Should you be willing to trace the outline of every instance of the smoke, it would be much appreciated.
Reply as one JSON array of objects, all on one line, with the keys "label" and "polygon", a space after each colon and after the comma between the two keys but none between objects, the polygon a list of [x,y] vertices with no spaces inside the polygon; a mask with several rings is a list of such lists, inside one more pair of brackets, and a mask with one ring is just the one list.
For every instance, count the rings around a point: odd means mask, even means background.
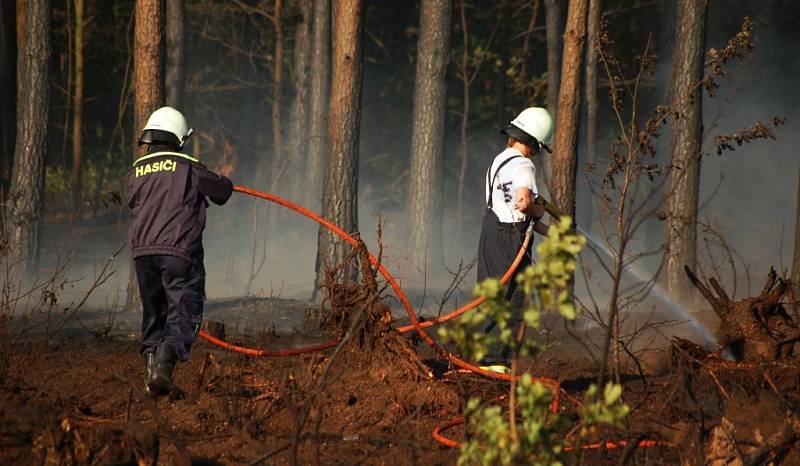
[{"label": "smoke", "polygon": [[[704,119],[709,133],[734,132],[741,128],[748,127],[758,120],[765,121],[776,115],[785,116],[787,123],[776,131],[776,141],[757,141],[720,156],[710,155],[703,159],[701,186],[702,198],[708,200],[702,212],[706,218],[727,236],[732,246],[749,266],[757,288],[771,265],[779,268],[790,267],[793,250],[794,224],[799,165],[796,150],[800,141],[796,128],[800,98],[793,80],[800,70],[800,65],[790,51],[800,44],[797,34],[788,35],[778,18],[783,12],[774,8],[754,12],[754,18],[762,23],[756,34],[756,49],[750,63],[742,63],[733,73],[741,73],[741,78],[727,81],[720,90],[720,97],[730,96],[729,101],[721,98],[704,100]],[[712,29],[709,42],[726,32]],[[715,186],[721,178],[722,182],[715,194]],[[716,128],[708,124],[716,120]],[[723,41],[721,36],[712,43]]]},{"label": "smoke", "polygon": [[[790,267],[794,230],[794,214],[798,169],[796,150],[800,141],[796,128],[800,98],[795,85],[800,66],[795,56],[800,40],[792,19],[798,17],[798,7],[780,1],[754,5],[744,2],[710,2],[707,47],[720,47],[736,30],[745,14],[763,23],[756,33],[757,47],[751,59],[731,69],[732,80],[723,81],[717,99],[703,98],[707,139],[704,147],[710,155],[703,158],[701,186],[701,216],[715,227],[743,259],[737,264],[738,284],[746,283],[742,262],[748,265],[755,288],[770,266]],[[443,270],[419,270],[410,263],[406,244],[407,224],[404,175],[409,166],[411,102],[414,69],[410,54],[403,62],[403,51],[383,62],[368,62],[365,67],[360,153],[359,208],[359,231],[372,252],[378,252],[376,233],[379,222],[383,230],[384,263],[411,295],[414,306],[437,312],[441,295],[454,276]],[[318,225],[283,208],[235,194],[226,207],[209,206],[205,241],[208,299],[225,299],[248,294],[305,300],[311,296],[315,272]],[[458,159],[458,116],[450,113],[447,119],[444,174],[442,183],[445,266],[452,272],[475,258],[483,209],[483,175],[492,158],[502,150],[503,140],[493,123],[470,131],[470,160],[464,223],[456,223],[455,199]],[[79,294],[98,266],[125,237],[124,227],[128,213],[123,208],[117,228],[105,222],[82,226],[84,234],[69,270],[70,293]],[[718,157],[712,147],[714,133],[732,132],[775,115],[786,115],[788,124],[777,131],[777,141],[757,141]],[[266,106],[240,126],[224,124],[243,161],[234,182],[253,185],[250,162],[244,163],[245,152],[256,154],[269,145],[262,141],[270,129],[256,123],[267,118]],[[88,307],[105,308],[123,302],[130,267],[127,249],[116,261],[115,276],[93,295]],[[297,201],[308,188],[301,169],[291,170],[277,193]],[[602,158],[615,131],[604,99],[600,104],[598,155]],[[652,220],[634,246],[640,250],[660,245],[663,223]],[[648,98],[654,105],[664,97],[669,65],[660,65]],[[475,276],[474,269],[468,273],[447,309],[469,298]],[[199,129],[223,125],[228,114],[237,113],[228,109],[193,125]],[[45,245],[62,234],[62,226],[52,226],[43,235]],[[583,173],[579,173],[578,200],[590,199]],[[204,101],[195,114],[205,115],[209,106],[224,105],[216,101]],[[643,272],[654,273],[658,260],[643,261]],[[245,100],[248,111],[264,101],[254,95]],[[733,282],[730,272],[723,268],[721,279],[726,287]],[[661,137],[660,158],[665,163],[667,137]],[[450,95],[456,97],[459,91],[451,78]],[[403,20],[414,25],[416,16],[410,13]],[[202,51],[195,52],[193,60],[201,61]],[[739,286],[738,298],[748,292]],[[52,266],[52,258],[45,260],[45,267]],[[519,102],[519,110],[532,103]],[[47,246],[43,257],[53,254]],[[578,205],[579,216],[586,205]]]}]

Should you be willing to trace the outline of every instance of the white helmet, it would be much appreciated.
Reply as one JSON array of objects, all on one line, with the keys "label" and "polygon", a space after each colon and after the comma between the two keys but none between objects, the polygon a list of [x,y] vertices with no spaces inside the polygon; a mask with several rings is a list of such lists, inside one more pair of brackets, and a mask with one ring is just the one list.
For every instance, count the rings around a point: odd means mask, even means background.
[{"label": "white helmet", "polygon": [[543,148],[549,152],[551,152],[549,147],[553,133],[554,126],[554,122],[550,114],[546,109],[539,107],[531,107],[524,110],[501,131],[525,144],[537,149]]},{"label": "white helmet", "polygon": [[146,144],[151,144],[159,142],[176,145],[179,148],[183,147],[193,132],[193,129],[189,128],[186,120],[180,112],[170,106],[165,106],[154,111],[149,118],[143,130],[139,141],[139,145]]}]

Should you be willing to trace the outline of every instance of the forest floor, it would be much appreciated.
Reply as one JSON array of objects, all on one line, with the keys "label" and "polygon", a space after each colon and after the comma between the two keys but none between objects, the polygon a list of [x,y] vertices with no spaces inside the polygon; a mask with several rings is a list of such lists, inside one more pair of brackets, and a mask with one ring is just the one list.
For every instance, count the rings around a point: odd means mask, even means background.
[{"label": "forest floor", "polygon": [[[389,351],[343,350],[329,365],[330,352],[283,358],[252,358],[220,349],[198,339],[190,361],[176,368],[176,391],[152,404],[141,392],[143,367],[136,340],[122,335],[99,337],[74,332],[61,339],[34,339],[16,344],[7,378],[0,386],[0,464],[155,464],[177,464],[191,456],[191,464],[440,464],[456,464],[459,450],[439,445],[430,434],[436,426],[461,415],[466,399],[477,396],[489,401],[508,391],[506,384],[450,370],[428,347],[390,332]],[[800,396],[800,367],[784,364],[751,367],[729,363],[687,343],[675,341],[643,352],[622,378],[625,400],[632,412],[623,427],[597,431],[591,441],[626,440],[632,445],[645,438],[660,442],[652,448],[585,450],[580,464],[618,464],[623,457],[632,464],[742,464],[763,451],[765,460],[777,460],[777,464],[800,464],[800,447],[786,438],[785,413],[797,409]],[[573,337],[556,332],[547,336],[551,347],[535,361],[525,361],[524,368],[534,374],[558,379],[564,390],[560,410],[565,419],[575,420],[576,404],[596,375],[596,365]],[[323,341],[323,333],[302,328],[283,333],[263,326],[251,336],[227,335],[230,340],[265,348],[285,348]],[[428,368],[409,365],[406,350],[417,353]],[[455,440],[464,440],[464,426],[455,426],[444,433]],[[226,313],[226,306],[217,303],[211,312]],[[279,308],[298,310],[296,302],[287,302]],[[229,312],[243,304],[231,300]]]}]

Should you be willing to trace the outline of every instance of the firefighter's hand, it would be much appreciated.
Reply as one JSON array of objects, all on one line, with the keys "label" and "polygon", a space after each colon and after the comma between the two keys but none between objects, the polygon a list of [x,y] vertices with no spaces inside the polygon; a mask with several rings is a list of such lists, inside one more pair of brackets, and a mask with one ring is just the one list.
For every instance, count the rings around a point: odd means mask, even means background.
[{"label": "firefighter's hand", "polygon": [[517,210],[523,213],[529,208],[529,204],[523,197],[519,196],[516,199],[514,207]]},{"label": "firefighter's hand", "polygon": [[528,188],[518,188],[515,192],[515,209],[524,214],[530,216],[535,220],[541,219],[545,212],[543,207],[534,203],[533,194]]}]

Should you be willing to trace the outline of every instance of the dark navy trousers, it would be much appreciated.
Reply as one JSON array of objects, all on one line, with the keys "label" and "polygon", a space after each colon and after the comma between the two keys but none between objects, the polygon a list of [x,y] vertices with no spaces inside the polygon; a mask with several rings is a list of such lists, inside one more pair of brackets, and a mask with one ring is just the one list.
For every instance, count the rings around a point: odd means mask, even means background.
[{"label": "dark navy trousers", "polygon": [[188,359],[191,346],[198,333],[202,318],[204,294],[204,275],[201,267],[180,257],[168,255],[149,255],[136,258],[134,262],[143,309],[141,351],[143,355],[156,350],[156,346],[163,342],[172,346],[181,360]]}]

